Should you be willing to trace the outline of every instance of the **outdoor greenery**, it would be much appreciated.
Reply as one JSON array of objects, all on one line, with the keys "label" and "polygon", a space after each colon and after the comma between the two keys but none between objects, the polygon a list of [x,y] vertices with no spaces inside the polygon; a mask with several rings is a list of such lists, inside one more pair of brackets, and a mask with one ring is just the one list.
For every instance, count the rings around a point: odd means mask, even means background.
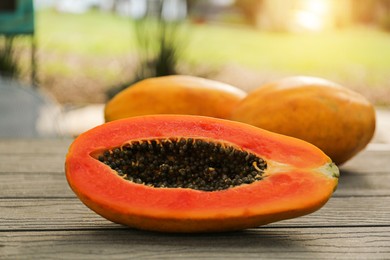
[{"label": "outdoor greenery", "polygon": [[[177,58],[179,63],[184,64],[196,75],[199,67],[207,67],[214,71],[227,64],[237,64],[249,69],[268,72],[272,71],[321,76],[325,77],[356,80],[362,79],[367,88],[380,88],[386,83],[390,89],[390,81],[388,72],[390,67],[390,53],[387,49],[390,44],[390,33],[381,30],[364,27],[354,27],[318,33],[297,34],[270,32],[262,31],[245,25],[198,24],[186,23],[186,29],[187,35],[185,47]],[[54,74],[56,78],[74,76],[74,68],[63,62],[61,58],[57,60],[44,58],[53,54],[59,57],[76,57],[83,60],[88,59],[96,60],[117,59],[136,56],[142,53],[137,42],[137,35],[134,29],[134,23],[131,19],[97,11],[93,11],[83,15],[61,14],[54,11],[47,10],[36,13],[36,25],[37,35],[40,78]],[[100,65],[96,62],[96,66],[85,66],[77,69],[83,69],[82,74],[90,78],[100,78],[108,88],[115,85],[119,74],[127,69]]]},{"label": "outdoor greenery", "polygon": [[183,27],[181,23],[176,21],[167,21],[161,17],[161,11],[159,17],[148,17],[134,21],[134,27],[136,43],[137,56],[137,67],[132,82],[140,81],[141,80],[152,77],[166,76],[178,73],[177,68],[179,60],[186,42],[185,37],[186,33],[183,31]]},{"label": "outdoor greenery", "polygon": [[108,98],[111,98],[120,91],[130,85],[147,78],[165,76],[178,73],[177,68],[183,47],[185,43],[183,36],[186,34],[182,31],[182,27],[180,23],[163,20],[161,17],[153,17],[151,20],[148,16],[147,18],[135,20],[133,24],[134,28],[137,54],[136,67],[132,78],[108,90],[107,93]]},{"label": "outdoor greenery", "polygon": [[5,37],[0,37],[0,77],[15,78],[19,76],[19,70],[17,59],[15,56],[15,52],[13,47],[14,37],[12,36],[7,37],[3,36]]}]

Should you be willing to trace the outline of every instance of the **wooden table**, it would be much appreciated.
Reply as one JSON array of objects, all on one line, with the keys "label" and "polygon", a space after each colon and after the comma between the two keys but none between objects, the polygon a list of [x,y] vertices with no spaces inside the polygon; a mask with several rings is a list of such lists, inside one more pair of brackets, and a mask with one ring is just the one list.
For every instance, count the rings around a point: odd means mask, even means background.
[{"label": "wooden table", "polygon": [[164,234],[140,231],[124,227],[110,222],[93,213],[78,200],[67,184],[64,173],[64,158],[71,140],[0,140],[0,259],[127,259],[131,258],[162,259],[242,259],[246,258],[279,259],[390,259],[390,145],[371,145],[343,167],[338,189],[328,203],[320,210],[308,216],[276,223],[261,227],[238,232],[211,234]]}]

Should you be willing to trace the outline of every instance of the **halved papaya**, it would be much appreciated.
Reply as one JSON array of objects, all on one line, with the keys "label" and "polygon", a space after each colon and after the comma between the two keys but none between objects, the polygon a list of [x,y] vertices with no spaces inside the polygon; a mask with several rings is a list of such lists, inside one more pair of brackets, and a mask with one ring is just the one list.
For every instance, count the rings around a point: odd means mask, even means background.
[{"label": "halved papaya", "polygon": [[168,76],[149,78],[138,82],[121,91],[106,103],[104,114],[106,122],[129,117],[154,114],[184,114],[208,116],[226,119],[230,117],[231,112],[240,101],[246,96],[246,92],[233,86],[220,82],[199,77],[183,75],[172,75]]},{"label": "halved papaya", "polygon": [[119,120],[107,123],[90,130],[77,137],[70,147],[66,157],[65,170],[69,185],[83,203],[97,213],[111,221],[139,229],[169,232],[208,232],[236,230],[254,227],[311,213],[322,207],[328,200],[337,186],[339,173],[338,169],[320,149],[304,141],[263,130],[259,128],[238,122],[208,117],[184,115],[150,115]]}]

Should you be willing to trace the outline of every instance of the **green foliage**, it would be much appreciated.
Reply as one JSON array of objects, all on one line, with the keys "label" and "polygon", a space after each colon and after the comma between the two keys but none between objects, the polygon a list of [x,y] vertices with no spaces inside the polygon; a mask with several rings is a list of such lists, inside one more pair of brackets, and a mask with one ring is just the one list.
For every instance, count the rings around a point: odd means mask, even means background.
[{"label": "green foliage", "polygon": [[[256,30],[248,26],[228,26],[217,24],[187,24],[175,28],[175,35],[182,41],[176,46],[174,55],[168,51],[162,52],[161,59],[167,61],[167,57],[175,57],[177,63],[183,63],[196,74],[199,69],[209,68],[214,71],[229,63],[262,72],[278,72],[292,74],[306,74],[357,82],[369,88],[379,87],[386,88],[389,82],[390,52],[386,51],[390,45],[390,33],[371,27],[350,27],[338,30],[309,34],[276,33]],[[137,26],[133,20],[101,12],[89,12],[84,15],[63,14],[50,11],[38,11],[37,16],[37,40],[40,55],[55,53],[63,57],[90,60],[123,59],[124,56],[139,56],[139,61],[144,60],[144,67],[153,65],[152,53],[156,54],[161,41],[161,36],[151,34],[142,45],[136,31]],[[123,68],[119,67],[105,66],[97,63],[92,66],[77,66],[78,73],[103,82],[108,85],[119,84],[117,74],[124,75]],[[75,67],[67,65],[62,59],[38,59],[41,76],[49,74],[57,79],[74,73]],[[147,29],[146,21],[140,21],[143,25],[139,29]],[[158,25],[156,20],[148,23]],[[129,81],[137,77],[133,74]],[[123,87],[130,85],[126,81]],[[157,28],[148,28],[153,31]]]},{"label": "green foliage", "polygon": [[387,16],[382,18],[381,22],[381,26],[384,30],[389,31],[390,31],[390,15]]},{"label": "green foliage", "polygon": [[250,24],[255,25],[256,25],[257,21],[256,22],[258,14],[261,9],[263,2],[263,0],[237,0],[239,1],[235,1],[235,5],[244,15]]},{"label": "green foliage", "polygon": [[2,77],[17,78],[19,74],[19,70],[18,63],[15,57],[15,54],[13,46],[14,39],[15,38],[12,36],[2,38],[5,41],[1,42],[0,43],[0,77]]},{"label": "green foliage", "polygon": [[337,74],[343,77],[343,73],[357,72],[370,77],[388,78],[388,68],[390,68],[390,52],[386,51],[390,45],[390,38],[388,33],[370,28],[356,27],[319,33],[295,34],[266,32],[243,27],[235,28],[211,26],[197,27],[192,28],[191,42],[187,48],[185,58],[193,64],[201,64],[205,62],[216,67],[229,63],[240,64],[261,71],[277,71],[290,73],[309,74],[327,77]]},{"label": "green foliage", "polygon": [[175,22],[170,22],[160,18],[158,19],[150,19],[146,18],[135,22],[135,29],[137,42],[139,50],[138,54],[139,58],[139,64],[135,80],[140,80],[151,77],[162,76],[176,74],[176,68],[183,46],[184,42],[181,36],[180,24]]},{"label": "green foliage", "polygon": [[136,39],[138,62],[134,78],[128,82],[108,91],[108,98],[110,98],[123,89],[136,82],[147,78],[171,75],[176,74],[178,62],[186,42],[185,35],[186,35],[183,31],[183,23],[176,21],[168,21],[157,15],[158,16],[148,16],[142,19],[136,20],[134,23],[134,28]]}]

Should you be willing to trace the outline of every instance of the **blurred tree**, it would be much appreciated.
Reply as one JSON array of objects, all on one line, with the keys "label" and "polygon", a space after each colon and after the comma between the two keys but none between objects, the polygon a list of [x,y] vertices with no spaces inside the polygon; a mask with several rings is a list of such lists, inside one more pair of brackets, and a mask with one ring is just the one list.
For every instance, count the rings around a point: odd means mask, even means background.
[{"label": "blurred tree", "polygon": [[6,36],[8,37],[3,37],[4,42],[0,42],[0,77],[17,78],[19,74],[19,69],[18,65],[17,60],[15,57],[15,52],[13,46],[13,44],[14,36]]},{"label": "blurred tree", "polygon": [[374,22],[376,13],[376,7],[378,3],[378,0],[355,0],[353,5],[352,6],[353,16],[355,21],[361,23],[370,23]]},{"label": "blurred tree", "polygon": [[386,30],[389,31],[390,31],[390,0],[377,0],[379,1],[378,15],[378,21],[381,27]]},{"label": "blurred tree", "polygon": [[148,9],[144,17],[135,21],[135,29],[137,41],[140,48],[140,59],[137,74],[135,80],[140,80],[151,77],[170,75],[176,73],[176,68],[179,56],[184,44],[183,32],[181,30],[181,23],[186,14],[181,11],[184,6],[179,6],[182,1],[172,0],[161,0],[152,2],[155,4]]},{"label": "blurred tree", "polygon": [[354,21],[358,23],[369,24],[375,24],[387,30],[390,30],[390,0],[354,0],[352,7],[353,13],[353,17]]},{"label": "blurred tree", "polygon": [[[331,20],[334,27],[343,27],[348,26],[354,23],[379,25],[385,28],[390,28],[390,0],[327,0],[332,9],[331,17],[327,18]],[[309,3],[311,0],[235,0],[235,6],[239,8],[249,22],[251,24],[259,28],[264,29],[278,31],[288,30],[289,24],[291,21],[291,12],[305,3]]]},{"label": "blurred tree", "polygon": [[136,42],[138,46],[138,62],[134,78],[118,87],[109,90],[107,94],[109,99],[117,93],[123,89],[134,83],[147,78],[163,76],[176,74],[178,61],[186,42],[187,35],[183,29],[183,20],[186,16],[183,12],[185,6],[180,6],[175,4],[184,1],[170,0],[158,0],[154,1],[147,1],[153,5],[147,5],[145,10],[144,15],[134,20],[134,27],[136,38]]},{"label": "blurred tree", "polygon": [[248,21],[251,25],[258,26],[259,21],[259,17],[261,14],[263,2],[263,0],[236,0],[235,2],[235,6],[242,12]]}]

